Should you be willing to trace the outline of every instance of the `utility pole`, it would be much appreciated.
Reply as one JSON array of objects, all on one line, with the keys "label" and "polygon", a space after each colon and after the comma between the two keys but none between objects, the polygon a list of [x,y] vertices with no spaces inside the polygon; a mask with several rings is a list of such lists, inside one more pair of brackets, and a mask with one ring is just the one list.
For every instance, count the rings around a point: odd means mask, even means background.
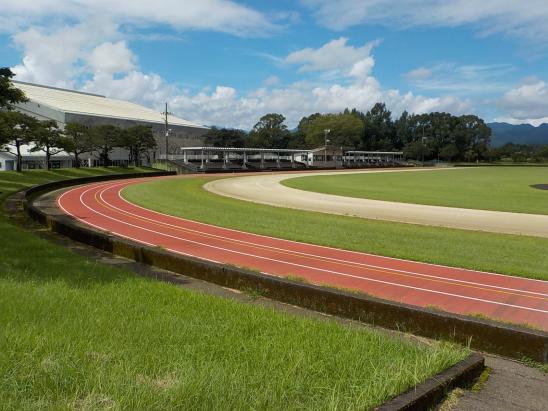
[{"label": "utility pole", "polygon": [[421,164],[424,168],[424,152],[426,148],[426,143],[425,145],[426,139],[424,132],[424,123],[422,126],[422,160],[422,164]]},{"label": "utility pole", "polygon": [[330,140],[327,139],[327,135],[329,134],[331,130],[329,129],[324,129],[324,163],[327,168],[327,144]]},{"label": "utility pole", "polygon": [[170,131],[168,127],[168,115],[170,115],[173,113],[168,112],[168,104],[166,101],[165,106],[165,112],[161,113],[164,117],[165,125],[165,159],[166,165],[167,167],[168,153],[168,141],[169,131]]}]

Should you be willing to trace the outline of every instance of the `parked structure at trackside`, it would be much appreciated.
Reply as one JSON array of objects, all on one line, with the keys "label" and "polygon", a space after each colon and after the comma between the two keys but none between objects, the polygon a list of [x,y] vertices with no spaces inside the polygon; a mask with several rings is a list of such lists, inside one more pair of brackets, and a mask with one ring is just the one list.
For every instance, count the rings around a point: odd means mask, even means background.
[{"label": "parked structure at trackside", "polygon": [[[35,169],[46,168],[46,154],[42,151],[34,151],[32,145],[21,145],[20,149],[22,160],[23,169]],[[15,146],[11,145],[7,145],[3,151],[0,151],[0,171],[11,171],[16,169],[17,159]],[[73,159],[71,155],[63,151],[51,155],[50,162],[50,167],[54,169],[72,167],[73,163]]]},{"label": "parked structure at trackside", "polygon": [[314,149],[275,149],[244,147],[216,147],[198,146],[196,147],[180,147],[177,154],[169,156],[168,161],[182,169],[189,171],[258,170],[294,169],[315,168],[353,168],[389,166],[403,165],[403,152],[358,151],[335,147],[321,147]]}]

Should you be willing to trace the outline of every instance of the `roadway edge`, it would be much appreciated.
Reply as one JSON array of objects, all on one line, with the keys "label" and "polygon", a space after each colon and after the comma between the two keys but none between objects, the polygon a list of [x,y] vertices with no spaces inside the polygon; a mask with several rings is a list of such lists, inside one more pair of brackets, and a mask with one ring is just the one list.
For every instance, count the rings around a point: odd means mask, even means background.
[{"label": "roadway edge", "polygon": [[529,358],[541,363],[548,363],[548,333],[541,330],[532,329],[485,319],[476,318],[419,307],[331,288],[263,274],[238,267],[220,264],[169,252],[159,247],[148,246],[87,227],[66,215],[54,215],[46,209],[34,204],[34,200],[41,194],[67,187],[92,182],[120,179],[171,175],[171,173],[144,173],[119,176],[102,176],[90,178],[67,180],[36,186],[20,194],[23,207],[32,218],[56,232],[72,239],[133,260],[235,289],[251,290],[272,299],[321,312],[430,338],[453,341],[480,350],[517,359]]}]

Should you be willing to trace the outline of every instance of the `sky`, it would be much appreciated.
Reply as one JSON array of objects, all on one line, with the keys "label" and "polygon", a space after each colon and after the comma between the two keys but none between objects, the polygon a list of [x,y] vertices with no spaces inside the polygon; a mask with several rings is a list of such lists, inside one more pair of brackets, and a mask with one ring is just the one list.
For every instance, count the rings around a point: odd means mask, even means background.
[{"label": "sky", "polygon": [[405,110],[412,113],[443,111],[455,114],[477,114],[488,122],[500,121],[538,125],[548,120],[548,0],[351,0],[237,1],[215,0],[134,0],[126,2],[101,0],[1,0],[0,5],[0,66],[11,66],[18,80],[92,92],[139,103],[162,112],[164,101],[175,115],[201,124],[250,129],[263,114],[274,112],[285,114],[289,128],[294,128],[302,117],[317,112],[339,112],[347,107],[367,111],[377,102],[385,102],[396,117]]}]

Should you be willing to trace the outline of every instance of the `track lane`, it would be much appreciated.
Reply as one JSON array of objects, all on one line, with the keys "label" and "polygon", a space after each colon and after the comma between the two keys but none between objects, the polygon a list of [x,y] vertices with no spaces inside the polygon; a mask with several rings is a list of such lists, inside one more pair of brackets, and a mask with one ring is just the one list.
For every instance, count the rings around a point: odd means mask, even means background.
[{"label": "track lane", "polygon": [[159,245],[172,251],[210,260],[254,269],[270,275],[285,276],[291,275],[302,277],[314,283],[359,290],[379,297],[421,306],[435,306],[448,311],[465,314],[478,313],[503,320],[519,323],[528,323],[548,330],[548,282],[413,262],[307,244],[257,235],[196,222],[163,214],[131,204],[120,196],[120,191],[128,185],[145,181],[141,179],[96,184],[78,187],[65,192],[58,200],[59,206],[69,214],[83,222],[113,233],[149,244]]}]

